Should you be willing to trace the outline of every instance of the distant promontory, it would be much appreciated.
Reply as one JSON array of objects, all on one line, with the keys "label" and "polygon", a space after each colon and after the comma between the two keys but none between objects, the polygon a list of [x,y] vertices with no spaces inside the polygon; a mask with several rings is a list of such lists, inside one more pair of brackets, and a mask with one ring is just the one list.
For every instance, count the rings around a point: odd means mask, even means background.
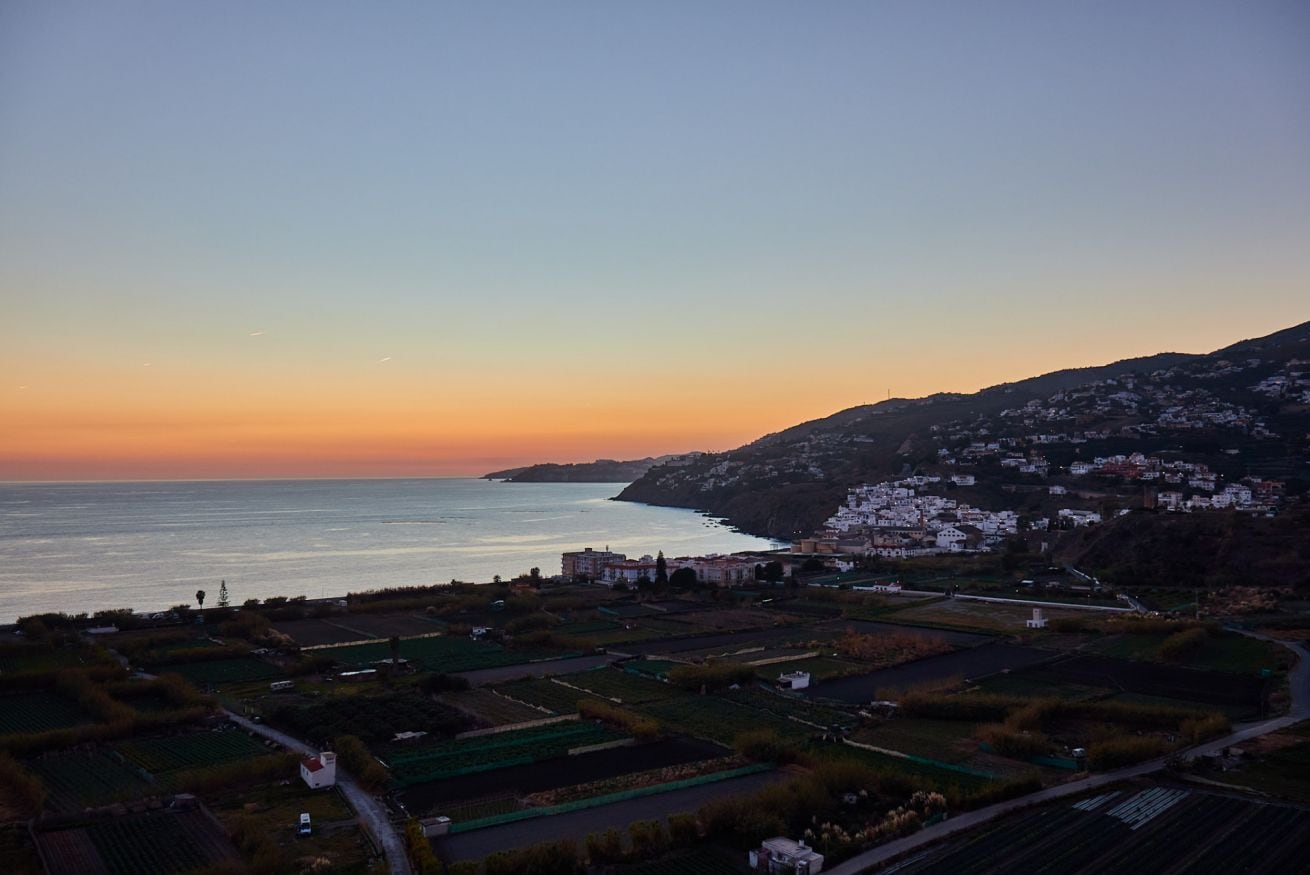
[{"label": "distant promontory", "polygon": [[645,475],[652,467],[672,461],[680,457],[673,455],[667,455],[634,460],[622,460],[602,459],[587,463],[560,464],[556,463],[545,463],[493,472],[483,475],[482,479],[516,482],[589,482],[632,483]]}]

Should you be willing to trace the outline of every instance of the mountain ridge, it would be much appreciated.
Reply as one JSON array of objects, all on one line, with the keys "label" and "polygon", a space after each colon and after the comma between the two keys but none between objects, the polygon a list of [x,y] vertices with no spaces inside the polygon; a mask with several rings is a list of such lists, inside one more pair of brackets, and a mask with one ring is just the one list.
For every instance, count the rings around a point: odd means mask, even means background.
[{"label": "mountain ridge", "polygon": [[[1182,406],[1222,405],[1247,411],[1249,419],[1274,417],[1284,424],[1254,433],[1283,430],[1290,436],[1277,447],[1278,440],[1261,438],[1256,456],[1274,458],[1274,470],[1305,471],[1308,405],[1297,398],[1278,400],[1257,393],[1250,387],[1287,369],[1289,361],[1310,360],[1310,321],[1257,338],[1246,339],[1205,354],[1166,352],[1120,360],[1104,365],[1064,369],[967,393],[939,393],[916,399],[893,399],[853,407],[761,437],[734,450],[705,454],[676,466],[656,465],[622,491],[617,499],[669,506],[688,507],[719,516],[743,531],[762,536],[789,538],[811,532],[834,510],[852,486],[932,465],[944,445],[941,435],[967,430],[966,421],[983,436],[1010,427],[1001,414],[1034,405],[1054,405],[1053,398],[1122,379],[1133,386],[1160,388],[1184,399]],[[1182,431],[1155,426],[1146,414],[1163,419],[1164,402],[1142,407],[1127,403],[1122,410],[1071,414],[1063,428],[1093,432],[1102,428],[1114,432],[1094,447],[1118,453],[1123,446],[1169,443],[1193,447],[1201,437],[1220,443],[1232,436],[1220,429]],[[1227,358],[1239,356],[1259,356],[1235,364]]]}]

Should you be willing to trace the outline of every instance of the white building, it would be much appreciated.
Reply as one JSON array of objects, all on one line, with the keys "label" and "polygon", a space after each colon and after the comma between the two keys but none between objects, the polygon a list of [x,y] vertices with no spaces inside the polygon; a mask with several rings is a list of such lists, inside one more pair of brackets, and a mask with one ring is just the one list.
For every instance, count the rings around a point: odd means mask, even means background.
[{"label": "white building", "polygon": [[775,837],[762,842],[761,847],[748,853],[749,866],[754,870],[769,873],[769,875],[816,875],[823,870],[824,856],[811,849],[802,841],[796,841],[783,837]]},{"label": "white building", "polygon": [[810,673],[802,671],[794,671],[780,674],[778,678],[778,686],[793,690],[798,690],[808,688],[810,684]]},{"label": "white building", "polygon": [[300,772],[302,778],[310,789],[316,789],[334,786],[336,778],[336,753],[326,751],[314,756],[305,758],[301,761]]}]

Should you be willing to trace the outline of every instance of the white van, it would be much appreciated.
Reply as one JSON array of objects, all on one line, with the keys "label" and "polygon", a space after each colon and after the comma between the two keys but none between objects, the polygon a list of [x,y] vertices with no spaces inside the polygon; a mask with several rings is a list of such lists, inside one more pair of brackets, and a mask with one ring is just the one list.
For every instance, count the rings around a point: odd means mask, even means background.
[{"label": "white van", "polygon": [[305,836],[311,834],[312,830],[310,814],[306,812],[300,814],[299,819],[298,835]]}]

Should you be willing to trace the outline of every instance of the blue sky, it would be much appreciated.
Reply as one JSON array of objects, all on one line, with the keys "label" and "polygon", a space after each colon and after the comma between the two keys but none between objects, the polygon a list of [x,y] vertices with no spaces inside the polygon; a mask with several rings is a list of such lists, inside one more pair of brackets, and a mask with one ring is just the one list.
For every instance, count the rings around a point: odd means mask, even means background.
[{"label": "blue sky", "polygon": [[[36,445],[85,445],[102,415],[148,428],[154,411],[181,408],[205,394],[249,397],[255,429],[273,407],[290,407],[306,430],[378,397],[379,433],[405,433],[405,396],[441,411],[440,438],[518,430],[526,457],[549,433],[579,456],[610,446],[654,451],[730,445],[792,422],[894,393],[966,390],[1051,369],[1170,349],[1203,351],[1310,318],[1310,4],[1289,2],[929,3],[7,3],[0,8],[0,407],[24,426],[0,456],[0,475],[37,462]],[[551,410],[610,423],[591,433],[550,429]],[[380,387],[372,367],[390,355],[395,377]],[[215,403],[213,421],[239,421],[236,406]],[[642,416],[667,423],[635,441]],[[705,426],[727,403],[732,423]],[[145,362],[169,375],[141,382]]]}]

